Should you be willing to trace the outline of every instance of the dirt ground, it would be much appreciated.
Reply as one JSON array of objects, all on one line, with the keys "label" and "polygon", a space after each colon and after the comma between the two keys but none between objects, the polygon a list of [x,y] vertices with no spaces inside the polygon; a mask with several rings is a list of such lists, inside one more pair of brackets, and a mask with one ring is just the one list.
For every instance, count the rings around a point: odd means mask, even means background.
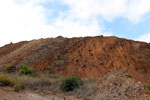
[{"label": "dirt ground", "polygon": [[1,88],[0,91],[0,100],[80,100],[70,96],[67,97],[63,96],[65,97],[61,97],[53,95],[47,95],[35,93],[28,90],[26,90],[19,92],[14,92],[11,88],[5,87],[6,88]]},{"label": "dirt ground", "polygon": [[150,100],[150,91],[144,87],[146,85],[141,82],[136,80],[128,74],[119,70],[114,70],[106,74],[99,78],[83,79],[85,80],[83,84],[77,89],[74,91],[65,93],[65,91],[63,94],[63,90],[60,94],[56,95],[52,94],[48,94],[41,92],[36,92],[32,90],[32,91],[29,89],[22,90],[19,92],[15,92],[12,88],[6,87],[0,88],[0,100]]}]

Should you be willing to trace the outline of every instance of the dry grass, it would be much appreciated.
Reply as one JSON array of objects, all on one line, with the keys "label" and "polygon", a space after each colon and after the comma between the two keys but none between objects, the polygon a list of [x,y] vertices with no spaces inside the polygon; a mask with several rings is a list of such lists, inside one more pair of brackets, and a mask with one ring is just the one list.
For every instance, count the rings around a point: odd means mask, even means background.
[{"label": "dry grass", "polygon": [[[32,41],[24,45],[23,45],[19,48],[14,51],[13,51],[6,55],[1,57],[0,63],[4,63],[3,64],[8,62],[8,59],[13,61],[15,56],[15,59],[18,58],[24,57],[25,56],[37,48],[38,48],[43,44],[42,40],[32,40]],[[26,55],[25,53],[23,54],[22,52],[26,52]]]},{"label": "dry grass", "polygon": [[60,86],[60,82],[62,79],[62,77],[58,75],[57,75],[41,74],[36,77],[33,77],[25,75],[20,75],[15,73],[12,73],[8,74],[3,74],[6,75],[11,81],[12,79],[15,83],[12,87],[16,90],[14,91],[19,91],[19,90],[24,88],[33,90],[37,92],[51,93],[53,94],[60,93],[61,91]]},{"label": "dry grass", "polygon": [[0,86],[4,87],[5,86],[13,87],[16,92],[17,90],[17,92],[24,88],[24,84],[21,82],[19,82],[9,77],[9,75],[4,74],[0,74]]},{"label": "dry grass", "polygon": [[85,100],[90,100],[90,99],[94,92],[96,92],[98,89],[99,88],[95,85],[94,85],[97,80],[98,79],[86,79],[82,80],[83,82],[80,86],[79,88],[75,89],[75,90],[70,92],[66,92],[62,91],[62,89],[60,87],[62,79],[64,79],[65,78],[59,75],[42,74],[37,75],[39,76],[33,77],[26,75],[22,75],[20,76],[19,74],[15,73],[8,73],[10,74],[6,73],[8,74],[3,74],[5,75],[11,80],[12,80],[16,83],[12,86],[16,92],[17,91],[18,91],[24,88],[27,89],[29,89],[39,93],[45,93],[57,95],[61,96],[62,95],[74,96],[78,98],[83,98]]},{"label": "dry grass", "polygon": [[92,100],[92,97],[94,94],[95,93],[99,90],[99,87],[96,85],[94,84],[98,81],[97,80],[96,78],[88,78],[90,79],[85,79],[84,78],[83,83],[84,84],[80,85],[81,86],[73,91],[69,92],[66,93],[66,95],[70,96],[74,96],[78,98],[79,99],[88,100]]}]

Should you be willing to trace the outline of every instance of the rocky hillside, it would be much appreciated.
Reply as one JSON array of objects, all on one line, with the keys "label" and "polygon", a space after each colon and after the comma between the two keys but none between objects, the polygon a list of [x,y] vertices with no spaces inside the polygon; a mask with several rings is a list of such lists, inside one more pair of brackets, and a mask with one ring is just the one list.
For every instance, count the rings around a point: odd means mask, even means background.
[{"label": "rocky hillside", "polygon": [[49,68],[50,72],[54,74],[60,74],[66,76],[79,76],[84,78],[87,77],[98,77],[108,72],[113,69],[120,69],[125,72],[126,72],[136,79],[144,82],[147,83],[149,82],[150,70],[150,44],[148,43],[141,42],[130,40],[123,39],[115,37],[107,37],[99,36],[95,37],[73,38],[64,38],[60,36],[56,38],[39,39],[39,40],[26,41],[14,44],[9,44],[5,46],[0,48],[0,66],[3,66],[4,64],[8,64],[11,66],[16,67],[16,69],[19,69],[22,65],[27,64],[27,65],[35,68],[40,71],[42,71],[45,69]]}]

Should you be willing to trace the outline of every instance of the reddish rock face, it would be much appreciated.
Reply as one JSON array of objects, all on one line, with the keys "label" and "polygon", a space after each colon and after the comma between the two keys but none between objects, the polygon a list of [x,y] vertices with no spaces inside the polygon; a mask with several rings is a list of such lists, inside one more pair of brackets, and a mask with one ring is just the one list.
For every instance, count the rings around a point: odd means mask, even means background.
[{"label": "reddish rock face", "polygon": [[19,69],[23,64],[27,64],[30,66],[42,71],[43,70],[47,67],[51,67],[51,73],[61,74],[67,76],[79,76],[84,78],[85,77],[97,77],[101,76],[105,73],[112,69],[120,69],[126,72],[127,72],[137,79],[146,81],[146,75],[150,74],[150,44],[147,43],[134,41],[130,40],[122,39],[115,37],[103,37],[99,36],[101,37],[96,37],[74,38],[69,38],[69,39],[61,37],[55,38],[43,39],[30,41],[28,42],[22,42],[15,44],[10,44],[1,48],[0,49],[0,65],[7,64],[11,64],[9,65],[15,66]]},{"label": "reddish rock face", "polygon": [[137,78],[140,77],[141,80],[142,74],[150,73],[150,48],[150,44],[139,42],[134,41],[130,40],[121,39],[114,37],[95,37],[93,38],[87,38],[79,43],[77,44],[66,53],[67,62],[66,64],[67,68],[66,69],[68,73],[66,74],[71,75],[77,75],[83,77],[89,77],[93,76],[96,77],[101,76],[101,74],[105,73],[112,69],[121,69],[124,71],[128,72]]}]

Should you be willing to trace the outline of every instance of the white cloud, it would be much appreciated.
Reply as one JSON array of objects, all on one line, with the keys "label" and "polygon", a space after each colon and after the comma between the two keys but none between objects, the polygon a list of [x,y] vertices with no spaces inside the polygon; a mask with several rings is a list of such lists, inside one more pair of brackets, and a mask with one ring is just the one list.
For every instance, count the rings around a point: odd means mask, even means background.
[{"label": "white cloud", "polygon": [[113,19],[118,18],[120,17],[125,18],[129,20],[134,23],[138,23],[145,14],[150,12],[150,0],[63,0],[64,3],[68,4],[71,8],[70,13],[72,13],[72,15],[77,15],[72,17],[76,17],[84,19],[96,18],[98,16],[102,16],[105,20],[109,21],[113,21]]},{"label": "white cloud", "polygon": [[58,33],[53,35],[55,36],[60,35],[66,36],[64,37],[69,37],[84,36],[94,36],[99,35],[102,30],[103,30],[102,27],[100,27],[97,21],[88,21],[86,22],[78,20],[79,21],[74,21],[71,19],[65,19],[63,20],[59,18],[50,26],[51,30],[50,28],[49,31],[51,33]]},{"label": "white cloud", "polygon": [[36,34],[42,31],[41,28],[45,23],[46,22],[44,14],[44,8],[40,6],[34,5],[34,3],[33,2],[29,2],[22,5],[18,5],[11,0],[1,0],[0,3],[0,45],[2,45],[11,41],[15,42],[28,39],[32,39],[35,35],[35,39],[37,37]]},{"label": "white cloud", "polygon": [[137,39],[135,40],[146,42],[150,42],[150,33],[146,33],[148,34],[145,34],[141,36]]},{"label": "white cloud", "polygon": [[[55,0],[0,0],[0,46],[7,43],[12,42],[10,41],[16,42],[24,40],[28,40],[38,38],[45,37],[49,37],[61,35],[68,37],[77,36],[93,36],[102,34],[107,36],[112,34],[111,32],[107,32],[104,25],[103,24],[103,19],[109,21],[113,21],[114,19],[121,18],[119,17],[125,18],[134,23],[136,23],[140,22],[144,15],[150,12],[150,0],[56,0],[67,5],[71,8],[68,11],[60,12],[59,17],[52,19],[54,21],[48,24],[47,21],[46,15],[49,14],[53,14],[53,9],[48,9],[41,5],[38,4],[42,2],[42,3],[55,2]],[[100,17],[104,18],[102,19],[98,18]]]},{"label": "white cloud", "polygon": [[[12,42],[16,42],[24,40],[29,40],[44,37],[49,37],[61,35],[68,37],[77,36],[91,36],[100,34],[100,33],[102,29],[96,20],[84,21],[84,22],[81,20],[74,21],[74,19],[67,17],[69,16],[68,14],[66,19],[61,18],[64,16],[67,16],[65,15],[61,15],[56,19],[54,19],[53,23],[49,24],[47,24],[47,20],[45,15],[47,10],[42,6],[38,5],[38,3],[43,2],[47,2],[44,0],[24,0],[21,2],[18,1],[20,0],[15,0],[15,2],[12,0],[1,0],[0,3],[0,27],[0,46],[4,45],[4,44]],[[52,1],[54,0],[50,0],[48,1]]]},{"label": "white cloud", "polygon": [[131,21],[135,23],[138,23],[140,20],[141,22],[141,20],[144,16],[145,14],[150,13],[150,0],[130,0],[132,1],[128,0],[130,1],[128,5],[127,3],[127,9],[124,15],[124,16],[130,20]]}]

